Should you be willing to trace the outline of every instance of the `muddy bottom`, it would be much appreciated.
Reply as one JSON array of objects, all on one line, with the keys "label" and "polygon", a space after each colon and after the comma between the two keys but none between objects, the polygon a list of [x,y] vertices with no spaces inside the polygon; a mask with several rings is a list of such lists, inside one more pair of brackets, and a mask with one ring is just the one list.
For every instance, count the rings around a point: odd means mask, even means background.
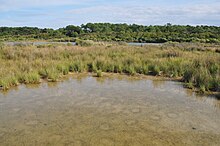
[{"label": "muddy bottom", "polygon": [[78,76],[59,83],[42,83],[36,87],[21,85],[17,89],[11,90],[7,93],[0,93],[0,145],[5,146],[38,146],[42,145],[51,146],[57,145],[74,146],[129,146],[174,145],[186,145],[211,146],[220,145],[220,105],[218,100],[214,98],[197,96],[182,87],[181,83],[169,81],[163,81],[151,79],[132,80],[130,77],[123,76],[111,78],[97,78],[89,76],[83,77]]}]

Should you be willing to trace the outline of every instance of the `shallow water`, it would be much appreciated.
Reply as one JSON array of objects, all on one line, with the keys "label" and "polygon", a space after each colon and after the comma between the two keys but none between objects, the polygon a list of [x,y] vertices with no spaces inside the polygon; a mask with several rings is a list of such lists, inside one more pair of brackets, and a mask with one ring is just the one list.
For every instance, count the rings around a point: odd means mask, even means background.
[{"label": "shallow water", "polygon": [[132,78],[124,76],[119,76],[111,78],[95,78],[90,76],[82,77],[80,75],[59,83],[44,83],[34,86],[28,86],[22,85],[17,88],[6,93],[0,93],[0,145],[16,146],[25,145],[29,146],[34,145],[45,145],[94,146],[134,146],[157,145],[220,145],[220,107],[219,101],[214,98],[208,97],[198,97],[191,92],[183,88],[181,84],[177,82],[167,81],[162,81],[154,79],[149,79],[133,80]]},{"label": "shallow water", "polygon": [[142,46],[151,45],[149,46],[154,45],[159,46],[164,44],[162,43],[141,43],[135,42],[132,42],[128,43],[128,45],[133,46]]}]

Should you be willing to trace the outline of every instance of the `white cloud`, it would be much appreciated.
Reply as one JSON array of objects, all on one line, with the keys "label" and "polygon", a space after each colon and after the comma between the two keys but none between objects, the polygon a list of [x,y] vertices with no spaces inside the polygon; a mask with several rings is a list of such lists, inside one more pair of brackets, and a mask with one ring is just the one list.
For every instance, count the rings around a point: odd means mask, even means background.
[{"label": "white cloud", "polygon": [[[165,24],[169,22],[173,24],[183,24],[198,25],[202,24],[213,25],[220,25],[220,2],[210,3],[195,4],[163,5],[159,6],[136,3],[128,3],[120,1],[121,2],[113,3],[107,2],[101,3],[101,0],[43,0],[0,0],[0,12],[2,9],[2,15],[0,13],[0,17],[5,16],[0,19],[0,26],[4,25],[13,26],[22,26],[26,25],[30,26],[51,27],[56,28],[65,26],[71,24],[79,25],[83,23],[92,22],[101,22],[124,23],[134,23],[148,25],[161,24]],[[49,6],[57,6],[57,9],[52,8]],[[34,7],[42,9],[31,9]],[[63,6],[66,8],[63,8],[59,6]]]},{"label": "white cloud", "polygon": [[[92,17],[94,15],[99,14],[99,18],[95,18],[95,20],[100,19],[100,17],[103,21],[107,21],[109,20],[113,21],[133,23],[152,24],[156,23],[161,24],[161,23],[165,24],[167,22],[181,23],[188,24],[186,23],[192,24],[196,24],[197,19],[201,19],[204,20],[204,24],[211,20],[215,19],[220,21],[220,5],[196,5],[192,6],[188,6],[168,7],[159,7],[137,6],[123,6],[125,7],[117,6],[104,6],[92,7],[77,9],[76,9],[66,12],[75,15],[88,15]],[[200,21],[198,24],[201,23]]]},{"label": "white cloud", "polygon": [[85,3],[91,2],[94,0],[0,0],[0,11],[6,11],[15,10],[23,8],[34,7],[40,7],[53,6],[70,5],[82,4]]}]

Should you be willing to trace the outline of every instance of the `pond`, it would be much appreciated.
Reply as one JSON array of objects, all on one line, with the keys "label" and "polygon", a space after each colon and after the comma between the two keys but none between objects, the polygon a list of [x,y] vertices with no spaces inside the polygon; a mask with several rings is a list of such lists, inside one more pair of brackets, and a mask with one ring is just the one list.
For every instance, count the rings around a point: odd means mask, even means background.
[{"label": "pond", "polygon": [[154,45],[159,46],[165,44],[163,43],[141,43],[135,42],[132,42],[128,43],[128,45],[133,46],[141,46],[150,45]]},{"label": "pond", "polygon": [[21,85],[7,92],[0,93],[0,145],[44,145],[97,146],[134,146],[157,145],[220,145],[220,105],[219,100],[211,97],[201,96],[197,96],[189,90],[183,88],[182,84],[178,82],[166,81],[155,78],[149,78],[135,79],[131,77],[115,75],[111,77],[101,78],[92,77],[91,75],[81,75],[79,74],[58,83],[49,83],[45,82],[38,85]]}]

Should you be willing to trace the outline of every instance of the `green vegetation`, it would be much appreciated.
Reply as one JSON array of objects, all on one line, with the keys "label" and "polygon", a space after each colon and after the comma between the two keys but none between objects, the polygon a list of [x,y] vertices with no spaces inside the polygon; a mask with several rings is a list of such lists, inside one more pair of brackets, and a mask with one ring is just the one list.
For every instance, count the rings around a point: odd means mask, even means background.
[{"label": "green vegetation", "polygon": [[102,77],[102,71],[101,70],[97,70],[97,77]]},{"label": "green vegetation", "polygon": [[[13,27],[15,28],[7,27],[0,27],[0,41],[14,41],[37,40],[42,40],[65,41],[73,41],[78,38],[82,40],[105,41],[113,41],[136,42],[148,42],[153,43],[176,42],[189,42],[212,43],[220,43],[220,27],[216,26],[193,26],[185,25],[187,26],[179,25],[175,25],[167,24],[163,26],[156,25],[154,26],[147,26],[132,24],[133,25],[123,24],[97,23],[87,23],[80,26],[69,25],[64,28],[60,28],[56,30],[47,28],[42,29],[34,27]],[[83,42],[79,42],[80,44]]]},{"label": "green vegetation", "polygon": [[86,47],[94,45],[94,42],[90,40],[85,40],[77,39],[75,40],[76,44],[77,45]]},{"label": "green vegetation", "polygon": [[112,44],[101,45],[101,43],[86,47],[63,45],[56,45],[50,46],[46,45],[41,47],[35,46],[6,46],[4,45],[0,47],[0,60],[1,64],[0,69],[0,88],[7,89],[20,83],[39,83],[41,78],[50,81],[56,81],[61,77],[71,72],[93,72],[97,74],[97,77],[102,77],[102,72],[123,73],[130,75],[141,74],[148,75],[163,76],[182,79],[189,88],[199,88],[202,92],[207,91],[215,91],[220,92],[220,55],[215,49],[220,47],[216,45],[210,48],[211,45],[206,45],[208,49],[205,48],[202,44],[198,45],[197,49],[193,49],[193,44],[166,44],[159,46],[144,46],[140,47],[136,46],[131,46]]}]

